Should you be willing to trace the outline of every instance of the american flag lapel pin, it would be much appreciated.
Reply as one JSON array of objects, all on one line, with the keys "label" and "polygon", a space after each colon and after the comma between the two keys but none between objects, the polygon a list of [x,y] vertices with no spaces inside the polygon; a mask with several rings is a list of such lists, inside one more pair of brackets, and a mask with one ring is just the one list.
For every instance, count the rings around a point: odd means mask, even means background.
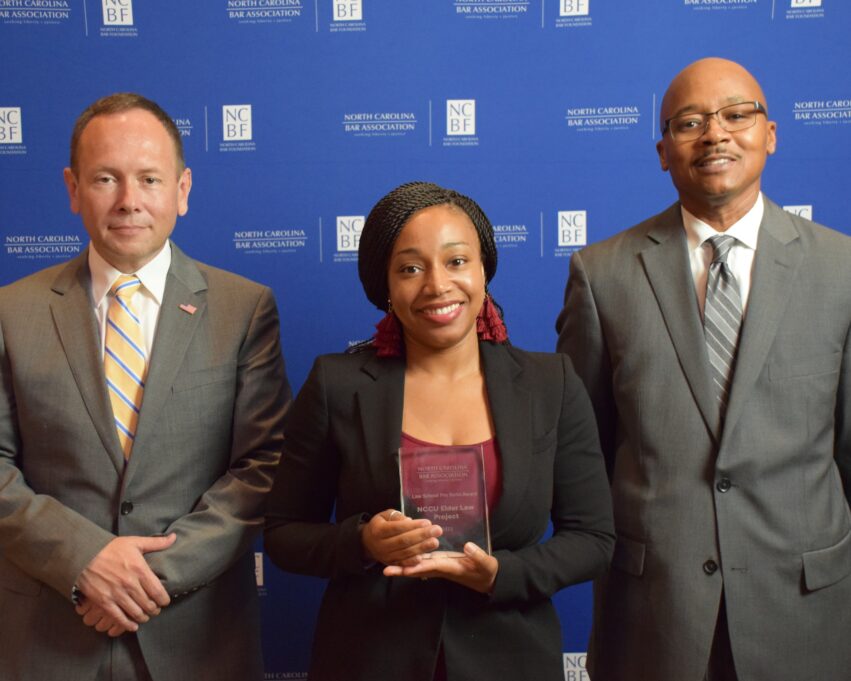
[{"label": "american flag lapel pin", "polygon": [[179,305],[180,309],[189,314],[192,315],[196,312],[197,308],[190,304],[183,303]]}]

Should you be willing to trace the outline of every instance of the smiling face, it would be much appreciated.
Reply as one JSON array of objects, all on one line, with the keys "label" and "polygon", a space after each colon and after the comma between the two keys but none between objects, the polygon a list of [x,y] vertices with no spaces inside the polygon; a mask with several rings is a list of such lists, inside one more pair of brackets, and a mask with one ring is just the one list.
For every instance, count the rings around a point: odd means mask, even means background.
[{"label": "smiling face", "polygon": [[[704,133],[695,140],[681,141],[672,139],[670,132],[664,133],[657,147],[662,169],[669,172],[685,208],[701,219],[721,208],[738,219],[754,205],[760,189],[760,178],[768,155],[774,153],[776,146],[776,124],[759,114],[755,126],[732,133],[724,130],[715,117],[711,118]],[[698,61],[683,70],[672,82],[663,100],[661,111],[662,121],[681,114],[712,112],[731,104],[748,101],[758,101],[765,105],[764,94],[755,79],[742,66],[726,60],[711,58]]]},{"label": "smiling face", "polygon": [[188,197],[191,186],[191,171],[180,167],[173,141],[161,123],[150,112],[140,109],[132,109],[120,113],[96,116],[87,124],[80,137],[77,152],[77,169],[65,168],[64,175],[72,212],[79,213],[96,251],[116,269],[126,273],[136,272],[159,253],[174,228],[178,215],[184,215],[188,209]]},{"label": "smiling face", "polygon": [[436,350],[448,349],[468,342],[477,343],[476,318],[484,302],[485,278],[478,235],[471,221],[464,211],[448,204],[429,207],[414,213],[402,229],[393,247],[388,266],[388,285],[392,307],[402,326],[407,347],[415,346]]}]

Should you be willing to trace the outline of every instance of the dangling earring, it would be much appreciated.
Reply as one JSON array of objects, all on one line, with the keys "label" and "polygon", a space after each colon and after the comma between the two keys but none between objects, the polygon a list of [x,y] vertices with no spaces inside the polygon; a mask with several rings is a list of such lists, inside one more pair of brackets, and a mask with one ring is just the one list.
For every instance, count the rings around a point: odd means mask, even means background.
[{"label": "dangling earring", "polygon": [[400,323],[393,310],[391,301],[388,298],[388,313],[375,325],[376,333],[373,338],[373,344],[376,349],[376,355],[379,357],[397,357],[402,356],[404,346]]},{"label": "dangling earring", "polygon": [[484,301],[481,309],[476,319],[477,329],[477,334],[480,340],[492,341],[498,343],[505,343],[508,339],[507,331],[498,306],[493,300],[489,292],[486,291]]}]

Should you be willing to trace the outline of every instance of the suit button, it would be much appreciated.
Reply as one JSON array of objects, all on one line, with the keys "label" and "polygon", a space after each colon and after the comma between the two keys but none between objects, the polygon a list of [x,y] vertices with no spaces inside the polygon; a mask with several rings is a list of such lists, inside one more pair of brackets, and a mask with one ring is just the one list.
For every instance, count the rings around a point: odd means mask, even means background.
[{"label": "suit button", "polygon": [[717,563],[714,560],[710,559],[705,561],[702,567],[706,575],[713,575],[717,571],[718,567]]},{"label": "suit button", "polygon": [[717,482],[716,488],[719,492],[724,493],[730,490],[732,486],[731,482],[729,478],[723,477]]},{"label": "suit button", "polygon": [[134,507],[131,501],[123,501],[120,507],[120,514],[125,516],[131,514]]}]

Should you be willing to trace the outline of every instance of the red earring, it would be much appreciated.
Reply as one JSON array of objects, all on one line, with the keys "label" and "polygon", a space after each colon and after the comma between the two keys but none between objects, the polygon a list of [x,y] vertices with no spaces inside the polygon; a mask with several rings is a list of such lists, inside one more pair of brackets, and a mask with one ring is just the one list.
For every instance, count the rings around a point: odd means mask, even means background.
[{"label": "red earring", "polygon": [[376,333],[373,338],[373,345],[376,349],[376,355],[379,357],[397,357],[402,356],[404,346],[400,323],[392,310],[392,304],[388,303],[388,313],[375,325]]},{"label": "red earring", "polygon": [[508,339],[507,331],[504,322],[496,305],[493,301],[489,293],[486,293],[482,307],[476,319],[477,327],[477,334],[479,339],[499,343],[505,343]]}]

